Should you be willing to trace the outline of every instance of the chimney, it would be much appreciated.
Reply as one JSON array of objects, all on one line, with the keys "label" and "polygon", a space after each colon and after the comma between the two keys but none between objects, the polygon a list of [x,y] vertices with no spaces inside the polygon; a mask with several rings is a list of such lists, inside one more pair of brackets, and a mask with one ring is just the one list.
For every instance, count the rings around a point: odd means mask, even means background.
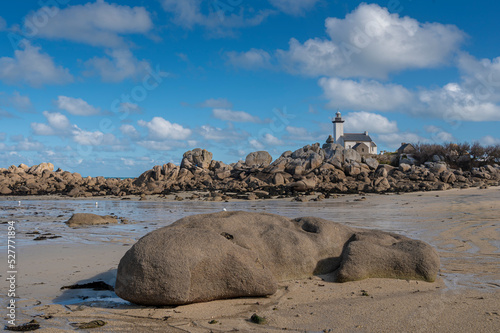
[{"label": "chimney", "polygon": [[365,130],[364,135],[368,135],[368,132],[366,131]]}]

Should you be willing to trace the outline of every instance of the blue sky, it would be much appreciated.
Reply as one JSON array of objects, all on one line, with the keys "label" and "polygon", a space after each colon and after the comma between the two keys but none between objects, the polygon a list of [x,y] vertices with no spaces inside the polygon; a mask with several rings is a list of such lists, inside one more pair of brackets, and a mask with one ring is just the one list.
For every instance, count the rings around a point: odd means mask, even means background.
[{"label": "blue sky", "polygon": [[323,143],[332,130],[331,118],[339,107],[343,115],[347,133],[368,131],[381,150],[394,150],[403,142],[478,142],[487,145],[500,143],[500,45],[498,37],[500,4],[496,1],[424,1],[394,0],[370,2],[311,0],[201,0],[113,1],[42,0],[0,2],[0,167],[51,162],[57,167],[87,176],[136,176],[155,165],[171,162],[179,163],[184,151],[199,147],[212,151],[215,159],[230,163],[242,159],[251,151],[268,150],[276,159],[283,152],[316,142]]}]

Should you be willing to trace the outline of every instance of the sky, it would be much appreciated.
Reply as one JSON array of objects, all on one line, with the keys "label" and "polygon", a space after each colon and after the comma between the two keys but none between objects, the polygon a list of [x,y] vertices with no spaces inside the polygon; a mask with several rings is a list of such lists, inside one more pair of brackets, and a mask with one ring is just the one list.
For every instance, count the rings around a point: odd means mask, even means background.
[{"label": "sky", "polygon": [[322,144],[332,132],[332,118],[339,109],[344,119],[345,132],[368,132],[380,150],[394,151],[403,143],[478,142],[485,145],[500,144],[500,26],[498,1],[398,0],[374,1],[280,0],[175,0],[126,1],[27,0],[0,2],[0,167],[51,162],[58,168],[80,173],[84,176],[135,177],[156,165],[172,162],[179,164],[184,152],[198,147],[213,152],[213,159],[231,163],[243,159],[251,151],[268,150],[275,159],[283,152],[317,142]]}]

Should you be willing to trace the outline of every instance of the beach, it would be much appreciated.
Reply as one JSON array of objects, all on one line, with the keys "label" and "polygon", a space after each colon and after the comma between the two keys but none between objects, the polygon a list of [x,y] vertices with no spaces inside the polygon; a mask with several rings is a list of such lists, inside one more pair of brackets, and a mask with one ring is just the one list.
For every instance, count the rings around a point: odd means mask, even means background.
[{"label": "beach", "polygon": [[[386,332],[390,331],[407,332],[498,332],[500,326],[500,188],[495,187],[399,194],[384,194],[342,195],[321,201],[293,202],[289,198],[248,201],[209,202],[198,200],[174,201],[174,195],[164,198],[150,196],[143,200],[133,196],[127,198],[71,199],[56,196],[4,197],[0,199],[2,238],[7,239],[8,221],[16,221],[16,299],[17,310],[16,325],[36,319],[40,325],[39,332],[60,332],[76,329],[70,324],[102,320],[107,324],[87,331],[188,332],[270,332],[286,330],[292,332]],[[263,298],[245,298],[215,301],[174,307],[148,307],[135,305],[120,299],[110,290],[64,289],[60,287],[101,280],[113,286],[119,260],[136,241],[147,233],[188,215],[220,211],[224,209],[273,213],[289,217],[316,216],[355,227],[372,228],[397,233],[427,242],[436,248],[441,258],[441,268],[436,282],[383,279],[372,279],[336,284],[327,276],[317,276],[310,279],[281,282],[277,294]],[[85,212],[106,215],[113,214],[121,218],[122,223],[73,229],[64,224],[73,213]],[[7,259],[6,242],[2,241],[1,261],[5,267],[1,273],[3,290],[7,290]],[[254,313],[266,318],[266,324],[256,324],[249,320]],[[1,304],[7,304],[9,299],[3,291]],[[43,234],[49,239],[34,241]]]}]

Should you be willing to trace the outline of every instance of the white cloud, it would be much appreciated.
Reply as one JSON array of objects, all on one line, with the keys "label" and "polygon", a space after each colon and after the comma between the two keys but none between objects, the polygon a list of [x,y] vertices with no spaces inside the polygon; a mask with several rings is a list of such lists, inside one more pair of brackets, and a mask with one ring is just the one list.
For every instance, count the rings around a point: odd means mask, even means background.
[{"label": "white cloud", "polygon": [[[44,7],[35,12],[29,14],[24,22],[29,32],[36,28],[37,36],[50,39],[63,39],[98,46],[109,47],[113,48],[118,47],[122,47],[126,44],[120,35],[127,34],[143,34],[148,32],[153,26],[149,13],[144,7],[133,7],[110,4],[102,0],[98,0],[95,2],[90,2],[83,5],[79,5],[69,6],[63,9],[55,7]],[[29,26],[30,22],[39,22],[41,18],[47,18],[46,24],[34,27]],[[47,13],[55,13],[49,19]]]},{"label": "white cloud", "polygon": [[16,118],[16,116],[13,116],[15,115],[5,110],[1,109],[0,110],[0,118]]},{"label": "white cloud", "polygon": [[73,115],[87,116],[99,114],[100,110],[92,106],[82,99],[78,98],[74,98],[65,96],[58,96],[58,100],[56,102],[58,108],[64,110]]},{"label": "white cloud", "polygon": [[478,60],[469,54],[463,53],[458,56],[458,67],[462,74],[462,87],[474,94],[476,98],[482,101],[496,102],[500,102],[500,57],[492,59],[484,59]]},{"label": "white cloud", "polygon": [[346,108],[356,110],[372,110],[389,111],[406,106],[411,103],[413,97],[412,93],[402,86],[393,84],[382,84],[374,80],[357,82],[352,80],[344,80],[336,78],[321,78],[318,83],[324,91],[325,97],[329,99],[328,107],[333,108]]},{"label": "white cloud", "polygon": [[320,0],[270,0],[270,3],[284,13],[297,16],[298,15],[303,15],[305,11],[309,10],[314,7],[314,5]]},{"label": "white cloud", "polygon": [[141,135],[140,134],[134,126],[127,124],[125,124],[120,127],[120,130],[122,134],[127,136],[132,139],[136,139],[140,138]]},{"label": "white cloud", "polygon": [[147,70],[150,66],[148,62],[144,60],[139,61],[132,53],[129,49],[123,48],[119,49],[106,50],[107,57],[95,57],[86,61],[85,66],[89,69],[83,74],[88,75],[92,75],[97,74],[101,76],[103,81],[108,82],[119,82],[125,79],[139,79],[148,74]]},{"label": "white cloud", "polygon": [[11,139],[17,143],[10,146],[4,143],[0,143],[0,151],[10,151],[16,153],[20,151],[41,151],[45,149],[45,145],[40,142],[36,141],[31,138],[25,138],[23,135],[13,136]]},{"label": "white cloud", "polygon": [[303,137],[305,137],[309,135],[309,133],[307,129],[302,127],[298,127],[288,126],[286,127],[286,131],[290,134],[294,136]]},{"label": "white cloud", "polygon": [[402,142],[417,143],[424,143],[429,142],[429,140],[417,134],[409,132],[397,132],[399,133],[382,134],[378,135],[376,142],[380,147],[380,141],[387,146],[392,149],[396,149],[400,147]]},{"label": "white cloud", "polygon": [[47,120],[47,124],[39,123],[31,123],[31,127],[35,135],[41,135],[46,136],[57,135],[67,135],[72,127],[71,123],[66,116],[60,113],[56,112],[52,113],[44,110],[43,115]]},{"label": "white cloud", "polygon": [[240,142],[244,140],[249,136],[247,132],[239,130],[237,130],[231,125],[224,129],[207,125],[202,125],[198,131],[201,136],[206,140],[209,140],[217,142],[227,142],[230,146],[236,142]]},{"label": "white cloud", "polygon": [[[303,127],[300,127],[288,126],[284,129],[288,132],[287,140],[294,141],[301,141],[314,142],[320,140],[324,140],[325,135],[324,131],[316,132],[312,132]],[[327,126],[331,129],[330,125]]]},{"label": "white cloud", "polygon": [[258,150],[263,150],[265,147],[261,142],[255,139],[250,139],[252,140],[249,140],[250,145],[255,149]]},{"label": "white cloud", "polygon": [[[276,57],[281,66],[290,73],[312,76],[323,76],[386,78],[389,73],[408,69],[429,68],[444,65],[457,50],[464,39],[465,34],[455,26],[436,23],[421,23],[409,17],[401,17],[397,14],[390,14],[386,8],[382,8],[375,4],[362,4],[343,19],[329,18],[325,20],[326,30],[329,38],[314,38],[301,43],[295,37],[290,40],[288,50],[276,50]],[[244,67],[249,67],[251,62],[243,63]],[[256,62],[256,67],[261,64]]]},{"label": "white cloud", "polygon": [[279,146],[284,145],[284,142],[276,137],[269,133],[266,133],[263,138],[264,143],[268,145],[275,146]]},{"label": "white cloud", "polygon": [[447,132],[440,128],[436,126],[432,125],[427,125],[429,126],[425,126],[425,128],[426,132],[431,134],[431,140],[435,142],[455,142],[456,140],[451,133]]},{"label": "white cloud", "polygon": [[363,111],[359,112],[352,112],[348,114],[345,118],[345,126],[346,132],[362,132],[367,131],[371,133],[390,133],[399,132],[398,127],[396,121],[390,121],[385,117],[378,114]]},{"label": "white cloud", "polygon": [[418,93],[419,105],[413,108],[413,112],[424,116],[426,115],[443,119],[447,121],[500,121],[500,106],[491,102],[481,100],[479,97],[472,92],[465,89],[459,84],[455,83],[449,83],[443,87],[433,90],[423,90]]},{"label": "white cloud", "polygon": [[219,99],[210,98],[199,104],[200,107],[207,108],[224,108],[229,109],[233,107],[232,103],[226,99],[224,98],[217,98]]},{"label": "white cloud", "polygon": [[18,91],[14,91],[8,98],[7,100],[8,104],[9,105],[13,107],[17,110],[23,112],[30,112],[33,110],[33,106],[31,101],[29,97],[21,95]]},{"label": "white cloud", "polygon": [[142,113],[142,109],[138,104],[127,102],[122,102],[124,103],[120,103],[119,108],[120,112],[122,112],[126,114],[135,113],[139,114]]},{"label": "white cloud", "polygon": [[74,141],[79,144],[85,146],[92,146],[113,145],[117,145],[118,141],[114,135],[110,133],[103,133],[100,131],[87,131],[77,128],[75,128],[72,133]]},{"label": "white cloud", "polygon": [[147,122],[141,119],[138,123],[139,125],[147,128],[149,132],[149,136],[154,140],[163,140],[167,139],[178,140],[184,140],[188,138],[192,133],[191,129],[185,128],[181,125],[175,123],[171,123],[167,120],[161,117],[154,117],[151,121]]},{"label": "white cloud", "polygon": [[24,139],[20,141],[13,147],[15,151],[41,151],[46,148],[45,147],[41,142],[35,141],[29,138],[24,138]]},{"label": "white cloud", "polygon": [[239,52],[231,51],[226,53],[227,62],[236,67],[247,69],[271,68],[271,55],[267,52],[260,49],[256,49],[252,48],[252,49],[246,52]]},{"label": "white cloud", "polygon": [[192,29],[196,26],[201,26],[207,28],[213,37],[219,37],[230,36],[234,34],[234,29],[259,25],[262,21],[270,15],[273,11],[267,10],[255,11],[246,9],[244,4],[231,5],[231,3],[214,1],[192,0],[185,0],[181,1],[175,0],[163,0],[162,3],[164,10],[173,14],[173,23],[188,29]]},{"label": "white cloud", "polygon": [[14,58],[6,57],[0,58],[0,79],[10,84],[21,83],[26,83],[32,86],[39,87],[45,84],[62,84],[72,82],[73,78],[68,69],[55,65],[52,58],[47,54],[40,52],[41,48],[31,45],[28,41],[24,40],[21,44],[24,48],[19,50],[15,50],[14,54]]},{"label": "white cloud", "polygon": [[488,146],[491,145],[500,145],[500,138],[496,138],[490,135],[488,135],[483,137],[479,140],[481,144]]},{"label": "white cloud", "polygon": [[260,122],[260,119],[246,112],[242,111],[234,111],[226,109],[213,109],[212,114],[215,118],[226,121],[239,122],[251,122],[255,123]]}]

